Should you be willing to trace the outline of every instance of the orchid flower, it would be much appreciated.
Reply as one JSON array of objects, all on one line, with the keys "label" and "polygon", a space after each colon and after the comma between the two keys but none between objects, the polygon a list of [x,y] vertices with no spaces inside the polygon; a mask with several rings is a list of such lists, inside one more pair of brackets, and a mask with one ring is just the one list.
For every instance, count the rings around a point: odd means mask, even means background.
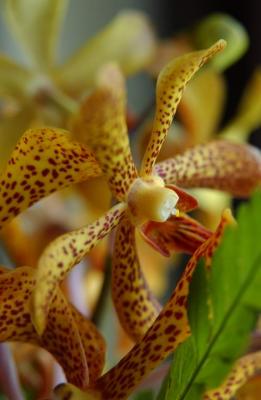
[{"label": "orchid flower", "polygon": [[[144,334],[159,312],[159,306],[148,292],[143,275],[135,276],[135,267],[139,268],[136,254],[134,236],[136,226],[146,236],[144,229],[149,221],[163,222],[171,218],[182,218],[181,230],[185,239],[180,234],[178,246],[187,248],[186,243],[189,239],[196,243],[193,250],[206,239],[204,231],[204,238],[199,239],[202,230],[198,230],[198,224],[194,223],[191,230],[191,220],[186,222],[186,216],[176,216],[176,204],[181,212],[194,208],[197,204],[194,198],[169,182],[167,187],[161,176],[164,172],[161,165],[158,166],[160,172],[153,171],[154,164],[174,114],[185,84],[202,64],[224,47],[224,42],[220,41],[207,50],[190,54],[174,61],[164,69],[158,81],[157,92],[158,105],[156,112],[155,125],[139,176],[133,161],[129,145],[125,117],[125,95],[123,78],[116,65],[110,65],[102,70],[99,76],[97,89],[86,100],[76,125],[81,142],[87,132],[87,144],[92,150],[103,172],[106,176],[112,193],[120,202],[93,224],[62,236],[56,240],[43,252],[38,264],[39,284],[35,293],[33,305],[34,324],[39,332],[43,331],[50,301],[56,287],[74,265],[80,261],[89,250],[115,227],[120,224],[116,234],[115,255],[113,278],[113,295],[117,310],[124,328],[135,340]],[[132,301],[127,304],[122,292],[126,286],[128,296],[136,298],[135,289],[145,293],[143,305],[141,301],[137,307],[144,307],[144,313],[139,309],[132,313],[133,321],[129,321],[129,309],[133,308]],[[175,230],[167,237],[171,239],[171,246],[175,245]],[[123,277],[118,273],[123,268],[127,270]],[[129,284],[129,280],[133,281],[133,286]],[[150,298],[147,306],[146,297]],[[119,268],[118,263],[125,266]],[[137,322],[133,317],[137,314]],[[148,241],[154,241],[151,236]]]},{"label": "orchid flower", "polygon": [[[158,314],[160,306],[149,290],[144,277],[140,270],[135,244],[134,234],[136,227],[157,248],[166,253],[170,248],[194,251],[200,243],[205,241],[209,234],[194,221],[193,225],[185,215],[177,216],[177,210],[184,212],[197,206],[195,199],[177,186],[218,188],[239,195],[248,195],[260,182],[260,155],[249,147],[220,141],[193,149],[182,155],[154,166],[158,153],[166,135],[182,93],[184,86],[200,66],[224,46],[224,41],[219,41],[209,49],[189,54],[171,62],[161,73],[157,86],[157,104],[155,122],[150,142],[144,156],[140,176],[138,174],[131,155],[125,121],[125,95],[122,76],[117,68],[111,65],[103,70],[99,79],[97,90],[87,98],[82,108],[81,121],[76,124],[82,137],[86,131],[87,144],[92,149],[107,180],[113,194],[120,202],[92,224],[59,237],[48,246],[40,258],[37,273],[38,279],[33,299],[33,316],[35,327],[39,333],[43,333],[50,303],[57,287],[71,269],[75,265],[105,236],[118,225],[113,260],[112,285],[113,298],[121,323],[130,336],[135,340],[143,336]],[[164,245],[156,240],[154,232],[158,227],[154,223],[162,223],[162,231],[167,220]],[[172,231],[169,227],[173,221]]]},{"label": "orchid flower", "polygon": [[[55,58],[57,51],[56,47],[68,2],[67,0],[40,0],[36,3],[32,0],[6,0],[5,17],[9,29],[24,52],[27,66],[20,65],[4,54],[0,54],[0,95],[7,103],[11,101],[11,110],[4,114],[0,126],[0,134],[1,144],[5,149],[5,153],[1,155],[1,167],[3,166],[16,142],[27,128],[47,124],[65,127],[65,116],[77,109],[76,99],[92,86],[96,70],[108,61],[117,61],[126,75],[135,73],[144,67],[150,60],[155,48],[155,38],[154,33],[147,18],[143,13],[136,11],[122,12],[102,31],[85,44],[62,65],[57,65]],[[125,28],[130,25],[132,29]]]},{"label": "orchid flower", "polygon": [[[161,318],[166,308],[160,313],[160,305],[154,298],[147,285],[139,265],[134,242],[134,232],[136,228],[145,234],[154,231],[153,223],[166,223],[168,234],[164,249],[180,248],[180,242],[185,249],[189,238],[197,238],[188,244],[195,244],[194,251],[211,242],[212,235],[190,219],[183,212],[196,206],[196,200],[177,186],[204,186],[217,187],[235,194],[248,195],[260,182],[260,155],[249,146],[220,142],[192,149],[182,156],[154,165],[186,83],[198,69],[212,56],[224,47],[224,41],[219,41],[209,49],[189,54],[171,62],[161,73],[157,87],[157,105],[154,128],[139,176],[131,156],[125,120],[125,95],[122,76],[114,65],[104,69],[100,76],[97,89],[88,97],[83,107],[82,118],[89,137],[87,146],[71,140],[68,132],[49,128],[33,129],[26,132],[17,145],[7,166],[0,179],[0,221],[2,227],[15,216],[45,196],[71,184],[104,174],[115,197],[119,202],[103,216],[92,224],[64,235],[52,242],[43,253],[39,261],[32,296],[31,310],[35,332],[39,337],[48,333],[48,323],[59,285],[66,275],[96,243],[118,225],[113,261],[113,288],[116,308],[125,329],[138,343],[143,343],[144,334],[157,326],[154,321]],[[176,329],[175,346],[168,344],[166,352],[162,352],[162,357],[175,349],[176,344],[184,340],[188,333],[187,320],[178,308],[170,324],[170,309],[166,314],[168,326],[183,326]],[[187,293],[189,278],[177,288],[179,306],[183,311],[184,305],[180,291]],[[150,371],[162,359],[158,354],[153,363],[148,365],[137,380]],[[171,233],[169,224],[172,219],[174,225],[182,228]],[[161,329],[166,330],[167,341],[173,330],[160,324]],[[192,273],[193,267],[189,264],[186,274]],[[99,377],[98,373],[89,380],[93,382]],[[86,386],[87,378],[77,385]],[[175,297],[168,305],[172,310]],[[126,371],[128,365],[126,358],[123,364]],[[177,247],[172,241],[178,236]],[[153,242],[153,235],[148,235],[148,240]],[[179,217],[177,208],[183,213]],[[155,246],[164,247],[156,242]]]},{"label": "orchid flower", "polygon": [[216,230],[195,252],[190,259],[181,278],[172,294],[170,298],[143,337],[139,339],[127,355],[122,358],[118,364],[91,384],[84,392],[75,386],[70,384],[64,384],[58,385],[55,391],[55,399],[64,400],[69,398],[73,400],[123,400],[127,398],[147,375],[155,368],[189,336],[190,332],[188,318],[186,310],[189,291],[189,286],[193,273],[200,258],[204,256],[208,268],[210,267],[212,256],[222,237],[225,227],[229,224],[233,223],[233,219],[229,210],[226,210],[223,214],[219,225]]}]

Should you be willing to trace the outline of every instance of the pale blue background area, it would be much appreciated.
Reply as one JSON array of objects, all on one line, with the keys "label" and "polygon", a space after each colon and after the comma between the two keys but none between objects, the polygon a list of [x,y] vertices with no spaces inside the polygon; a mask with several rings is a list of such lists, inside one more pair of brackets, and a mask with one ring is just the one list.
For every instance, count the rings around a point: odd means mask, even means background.
[{"label": "pale blue background area", "polygon": [[[118,0],[70,0],[68,10],[62,32],[58,55],[58,61],[65,60],[72,52],[82,46],[87,38],[91,37],[113,18],[119,11],[126,9],[137,9],[146,12],[154,22],[156,21],[160,5],[160,1],[156,0],[126,0],[122,1]],[[154,94],[154,84],[147,75],[142,73],[137,76],[133,77],[128,80],[128,99],[131,106],[135,111],[142,111],[150,102]],[[0,12],[1,17],[0,22],[0,50],[7,53],[21,62],[26,63],[22,53],[7,31],[3,18],[4,0],[0,0],[1,7]],[[125,28],[131,30],[131,26]]]}]

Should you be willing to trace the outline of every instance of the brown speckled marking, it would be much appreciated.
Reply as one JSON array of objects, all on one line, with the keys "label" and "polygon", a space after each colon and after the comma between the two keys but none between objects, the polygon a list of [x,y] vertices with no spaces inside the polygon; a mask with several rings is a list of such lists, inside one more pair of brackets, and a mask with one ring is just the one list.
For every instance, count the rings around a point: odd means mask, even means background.
[{"label": "brown speckled marking", "polygon": [[156,111],[150,140],[143,158],[141,170],[141,175],[150,175],[163,143],[165,139],[179,103],[181,99],[183,91],[186,85],[196,72],[211,58],[225,47],[225,42],[221,39],[208,49],[190,53],[175,59],[169,63],[167,65],[161,72],[158,77],[156,93]]},{"label": "brown speckled marking", "polygon": [[211,258],[214,251],[218,245],[227,223],[231,222],[231,215],[227,212],[225,212],[215,233],[199,247],[189,261],[182,276],[171,297],[162,310],[151,327],[144,336],[118,364],[99,379],[95,385],[95,389],[100,390],[103,396],[102,398],[108,400],[122,400],[127,399],[130,394],[134,389],[150,371],[157,367],[168,355],[176,349],[178,345],[184,341],[190,334],[187,312],[187,300],[189,289],[189,285],[194,271],[198,261],[201,257],[205,257],[207,265],[210,265]]},{"label": "brown speckled marking", "polygon": [[113,257],[112,282],[112,294],[114,305],[123,328],[134,341],[139,340],[146,332],[159,314],[161,307],[152,293],[148,286],[140,266],[136,251],[135,238],[135,228],[127,218],[124,218],[117,229]]},{"label": "brown speckled marking", "polygon": [[76,137],[89,146],[93,151],[103,170],[108,179],[108,183],[114,196],[119,200],[124,200],[127,192],[131,184],[137,176],[137,172],[131,155],[126,122],[126,96],[123,77],[118,68],[114,65],[109,65],[100,73],[99,86],[85,101],[82,106],[80,114],[74,124],[73,128]]},{"label": "brown speckled marking", "polygon": [[252,376],[261,371],[261,351],[249,354],[243,357],[236,362],[232,370],[226,379],[221,386],[215,389],[207,391],[202,399],[206,400],[228,400],[233,398],[239,388],[243,386]]},{"label": "brown speckled marking", "polygon": [[[88,370],[82,342],[73,315],[69,306],[61,291],[57,290],[51,304],[45,331],[41,337],[38,336],[31,322],[30,309],[30,299],[32,291],[35,286],[35,269],[27,267],[20,267],[11,272],[8,270],[0,275],[0,342],[13,341],[27,342],[39,345],[49,351],[57,360],[63,368],[69,381],[81,388],[85,388],[88,383]],[[81,329],[86,332],[90,329],[82,324]]]},{"label": "brown speckled marking", "polygon": [[168,184],[175,184],[186,188],[201,187],[224,190],[234,195],[241,196],[248,196],[257,186],[261,184],[261,154],[259,150],[248,145],[244,145],[226,141],[217,141],[204,145],[199,145],[187,151],[183,154],[167,160],[160,163],[155,166],[155,172]]},{"label": "brown speckled marking", "polygon": [[71,141],[69,133],[63,130],[49,128],[31,129],[26,131],[16,146],[6,167],[0,178],[0,229],[14,217],[39,200],[54,192],[70,185],[74,183],[83,181],[91,177],[101,175],[101,171],[94,157],[88,148],[81,144]]},{"label": "brown speckled marking", "polygon": [[125,212],[126,207],[123,203],[119,203],[100,218],[90,225],[68,233],[59,237],[50,244],[44,251],[39,260],[37,271],[37,280],[36,287],[33,293],[32,311],[34,323],[36,328],[39,333],[43,331],[51,302],[53,296],[59,283],[63,280],[72,267],[79,263],[88,252],[103,238],[113,229],[118,225]]},{"label": "brown speckled marking", "polygon": [[70,305],[71,312],[75,322],[77,325],[87,362],[89,369],[89,375],[90,383],[95,382],[101,374],[103,370],[105,361],[106,348],[106,344],[104,339],[101,335],[96,327],[92,322],[88,320],[72,305]]},{"label": "brown speckled marking", "polygon": [[178,216],[173,216],[163,223],[154,222],[152,221],[145,224],[141,227],[141,232],[146,242],[162,254],[169,257],[172,251],[192,254],[211,236],[211,232],[193,218],[191,218],[185,214],[182,214]]}]

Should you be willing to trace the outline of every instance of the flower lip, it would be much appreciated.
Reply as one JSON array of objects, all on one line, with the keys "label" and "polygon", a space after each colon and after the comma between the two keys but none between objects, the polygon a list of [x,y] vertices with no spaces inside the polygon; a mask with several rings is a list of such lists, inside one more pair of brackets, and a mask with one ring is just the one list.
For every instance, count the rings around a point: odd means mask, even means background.
[{"label": "flower lip", "polygon": [[137,178],[133,183],[127,195],[127,202],[129,214],[132,221],[136,226],[148,221],[164,222],[172,215],[177,213],[175,207],[179,199],[179,197],[176,192],[166,187],[163,180],[157,176],[149,176],[145,178]]}]

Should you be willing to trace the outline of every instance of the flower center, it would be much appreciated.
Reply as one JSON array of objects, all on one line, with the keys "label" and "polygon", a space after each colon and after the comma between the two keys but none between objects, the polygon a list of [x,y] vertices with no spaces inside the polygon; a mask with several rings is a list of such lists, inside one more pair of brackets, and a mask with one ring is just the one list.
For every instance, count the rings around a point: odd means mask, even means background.
[{"label": "flower center", "polygon": [[179,198],[177,194],[173,190],[166,188],[164,182],[160,177],[154,176],[150,176],[146,178],[137,178],[132,185],[128,193],[127,198],[128,209],[132,222],[136,225],[140,225],[148,221],[165,222],[171,215],[176,214],[177,210],[175,208]]}]

